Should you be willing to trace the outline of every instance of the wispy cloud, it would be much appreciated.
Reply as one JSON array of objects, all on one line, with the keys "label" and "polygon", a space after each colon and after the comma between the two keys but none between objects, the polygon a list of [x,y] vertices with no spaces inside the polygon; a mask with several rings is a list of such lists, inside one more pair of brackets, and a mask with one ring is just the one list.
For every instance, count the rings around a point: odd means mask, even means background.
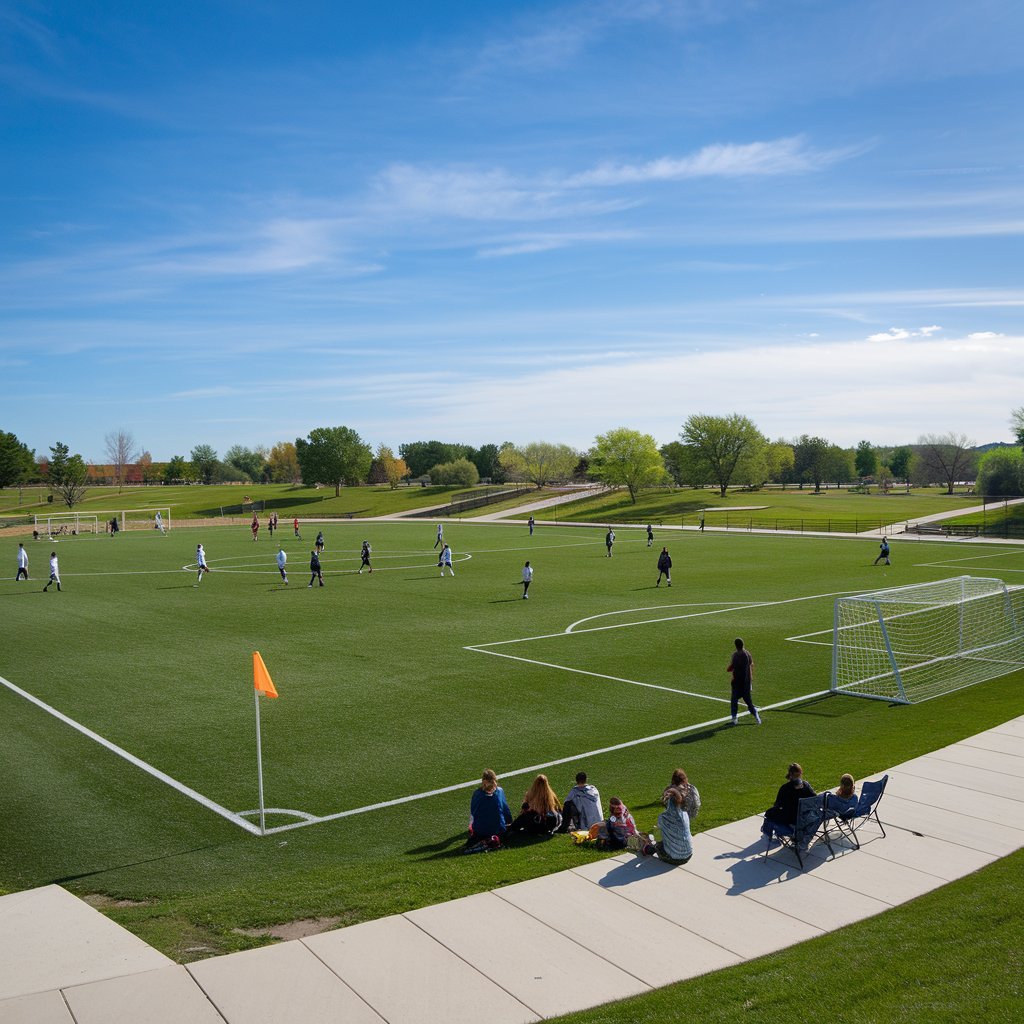
[{"label": "wispy cloud", "polygon": [[870,335],[866,340],[870,342],[879,342],[901,340],[918,337],[928,338],[937,332],[942,330],[941,326],[934,325],[912,329],[891,327],[886,331]]}]

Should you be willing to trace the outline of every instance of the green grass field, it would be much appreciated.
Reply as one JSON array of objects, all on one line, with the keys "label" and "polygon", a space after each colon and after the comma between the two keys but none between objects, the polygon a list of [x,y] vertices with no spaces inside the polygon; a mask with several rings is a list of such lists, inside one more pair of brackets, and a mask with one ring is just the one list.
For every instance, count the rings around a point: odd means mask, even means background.
[{"label": "green grass field", "polygon": [[[2,811],[7,825],[0,886],[12,890],[53,881],[122,902],[106,912],[170,955],[184,961],[265,941],[234,930],[327,915],[348,923],[441,901],[576,864],[597,854],[555,838],[485,857],[460,856],[471,788],[484,766],[497,770],[514,805],[541,764],[562,794],[584,766],[605,796],[622,796],[645,828],[653,828],[661,787],[673,767],[684,765],[705,796],[700,829],[762,810],[787,762],[798,758],[815,786],[831,785],[843,770],[866,775],[1024,712],[1019,674],[910,708],[839,696],[797,699],[827,689],[831,654],[828,631],[834,595],[970,573],[1020,580],[1024,550],[965,545],[893,543],[893,567],[873,567],[873,541],[663,533],[649,551],[640,532],[623,530],[610,560],[599,529],[541,526],[531,539],[524,527],[451,522],[444,529],[455,555],[456,578],[439,578],[431,521],[416,523],[336,523],[326,525],[325,588],[307,589],[310,533],[300,542],[282,530],[292,583],[279,580],[268,537],[254,544],[243,526],[74,538],[58,544],[64,593],[41,593],[50,543],[29,543],[32,581],[15,584],[13,563],[0,589],[5,618],[0,676],[230,812],[252,811],[257,804],[251,653],[261,651],[281,696],[262,705],[266,806],[329,820],[305,824],[291,813],[268,814],[268,826],[302,825],[260,838],[152,776],[5,687],[0,687],[7,759]],[[728,727],[726,664],[736,635],[744,636],[755,657],[757,703],[768,707],[764,726]],[[666,542],[675,560],[673,589],[655,589],[655,557]],[[213,570],[199,586],[190,567],[200,539]],[[355,575],[363,537],[374,545],[374,575]],[[537,570],[529,601],[521,600],[520,569],[528,557]]]}]

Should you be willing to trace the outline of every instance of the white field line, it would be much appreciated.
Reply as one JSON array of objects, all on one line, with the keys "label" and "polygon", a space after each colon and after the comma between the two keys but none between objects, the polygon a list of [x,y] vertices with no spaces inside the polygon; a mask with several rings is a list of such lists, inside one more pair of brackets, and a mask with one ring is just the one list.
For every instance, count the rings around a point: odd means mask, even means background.
[{"label": "white field line", "polygon": [[237,814],[216,803],[195,790],[188,787],[76,721],[1,676],[0,683],[12,691],[74,729],[155,778],[249,832],[259,835],[259,829]]},{"label": "white field line", "polygon": [[[503,779],[537,772],[568,763],[578,763],[582,760],[723,724],[731,720],[729,715],[648,736],[525,767],[498,773]],[[476,778],[468,781],[311,819],[266,829],[267,835],[283,832],[421,800],[461,790],[479,787],[481,781]],[[761,712],[776,710],[787,706],[830,694],[830,690],[820,690],[759,708]],[[749,717],[749,713],[743,711],[743,715]]]},{"label": "white field line", "polygon": [[[272,568],[235,568],[212,565],[217,560],[208,560],[212,571],[222,574],[270,574],[275,576],[280,575],[275,562]],[[427,568],[437,568],[437,562],[429,562],[412,565],[392,566],[376,566],[374,572],[397,571],[404,571]],[[286,564],[285,569],[297,574],[309,570],[304,560],[297,560],[295,564],[290,566]],[[458,564],[472,559],[472,553],[453,557],[453,563]],[[174,572],[196,572],[198,567],[195,563],[180,567],[182,568]],[[349,562],[356,562],[357,558],[347,558],[339,560],[321,560],[325,564],[336,564],[340,561]],[[357,569],[335,569],[332,574],[357,574]]]},{"label": "white field line", "polygon": [[631,685],[665,691],[682,695],[693,696],[701,699],[731,703],[726,699],[656,684],[652,684],[576,668],[483,649],[482,647],[465,647],[464,649],[548,668],[555,669],[607,680],[626,683]]}]

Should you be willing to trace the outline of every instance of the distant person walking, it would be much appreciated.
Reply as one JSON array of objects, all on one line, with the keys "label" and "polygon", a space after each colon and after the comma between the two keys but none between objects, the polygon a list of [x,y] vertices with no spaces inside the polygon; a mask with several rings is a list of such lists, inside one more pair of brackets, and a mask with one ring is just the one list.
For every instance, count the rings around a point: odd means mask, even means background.
[{"label": "distant person walking", "polygon": [[702,510],[699,515],[699,531],[704,533],[705,525],[705,514]]},{"label": "distant person walking", "polygon": [[611,558],[613,546],[615,542],[615,533],[609,525],[605,540],[607,552],[607,557]]},{"label": "distant person walking", "polygon": [[891,565],[890,558],[890,550],[887,538],[884,538],[879,546],[880,552],[872,565],[876,565],[884,559],[884,565]]},{"label": "distant person walking", "polygon": [[727,671],[732,674],[731,695],[731,724],[735,726],[738,722],[738,703],[742,699],[758,725],[763,724],[760,715],[752,700],[752,672],[753,662],[750,653],[746,650],[742,639],[736,638],[734,642],[736,648]]},{"label": "distant person walking", "polygon": [[665,546],[662,551],[658,558],[657,567],[659,571],[658,577],[656,583],[656,587],[660,585],[661,580],[663,576],[666,578],[668,587],[672,587],[671,574],[672,560]]},{"label": "distant person walking", "polygon": [[310,554],[310,564],[311,578],[307,588],[312,588],[315,579],[319,581],[319,586],[323,588],[324,582],[318,552],[314,549]]},{"label": "distant person walking", "polygon": [[325,549],[325,542],[322,530],[318,532],[315,541],[315,547],[318,554],[323,552]]},{"label": "distant person walking", "polygon": [[652,525],[648,524],[646,528],[647,540],[647,547],[649,548],[653,545],[654,539],[654,535]]},{"label": "distant person walking", "polygon": [[453,578],[455,574],[452,564],[452,552],[450,546],[446,543],[444,543],[439,559],[438,564],[441,570],[440,574],[443,579],[446,567]]},{"label": "distant person walking", "polygon": [[280,547],[276,557],[277,565],[281,576],[286,586],[289,583],[286,569],[287,559],[287,555],[282,546]]},{"label": "distant person walking", "polygon": [[528,599],[528,593],[533,577],[533,569],[531,566],[529,561],[526,561],[522,571],[523,599]]},{"label": "distant person walking", "polygon": [[363,568],[366,567],[371,575],[373,571],[371,563],[371,546],[368,540],[363,540],[360,554],[361,560],[361,564],[357,574],[362,574]]},{"label": "distant person walking", "polygon": [[23,577],[26,581],[29,579],[28,568],[28,556],[23,543],[19,543],[17,555],[17,566],[16,581],[20,581]]},{"label": "distant person walking", "polygon": [[52,551],[49,562],[50,574],[48,583],[44,586],[43,591],[47,592],[51,584],[55,583],[59,593],[62,589],[60,580],[58,559],[55,551]]},{"label": "distant person walking", "polygon": [[533,515],[531,515],[528,520],[529,535],[533,537],[535,526],[535,519]]},{"label": "distant person walking", "polygon": [[444,544],[443,537],[443,524],[439,523],[437,525],[436,538],[434,548],[436,550],[438,546]]},{"label": "distant person walking", "polygon": [[205,551],[201,543],[197,545],[196,553],[197,573],[197,585],[201,582],[204,574],[210,571],[206,561]]},{"label": "distant person walking", "polygon": [[274,531],[276,527],[277,521],[276,513],[272,513],[268,518],[267,524],[269,536],[273,538]]},{"label": "distant person walking", "polygon": [[299,527],[299,521],[297,517],[293,519],[293,523],[294,537],[297,539],[301,539]]},{"label": "distant person walking", "polygon": [[257,515],[254,513],[250,526],[252,534],[252,538],[255,543],[258,539],[258,536],[260,525]]}]

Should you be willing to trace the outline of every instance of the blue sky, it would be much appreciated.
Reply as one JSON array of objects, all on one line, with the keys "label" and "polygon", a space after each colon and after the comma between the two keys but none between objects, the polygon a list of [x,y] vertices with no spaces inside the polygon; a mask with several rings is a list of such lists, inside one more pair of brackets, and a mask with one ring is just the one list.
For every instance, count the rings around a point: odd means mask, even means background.
[{"label": "blue sky", "polygon": [[586,448],[597,433],[625,424],[673,441],[688,414],[746,412],[769,437],[820,434],[840,444],[913,442],[921,433],[956,431],[982,442],[1010,438],[1009,410],[1024,403],[1024,125],[1024,6],[1011,0],[859,0],[330,3],[209,0],[192,3],[0,1],[0,368],[4,381],[0,423],[40,453],[60,438],[91,460],[104,461],[104,435],[124,427],[159,460],[206,442],[218,449],[291,440],[317,426],[348,424],[373,444],[432,438],[477,444],[546,439]]}]

